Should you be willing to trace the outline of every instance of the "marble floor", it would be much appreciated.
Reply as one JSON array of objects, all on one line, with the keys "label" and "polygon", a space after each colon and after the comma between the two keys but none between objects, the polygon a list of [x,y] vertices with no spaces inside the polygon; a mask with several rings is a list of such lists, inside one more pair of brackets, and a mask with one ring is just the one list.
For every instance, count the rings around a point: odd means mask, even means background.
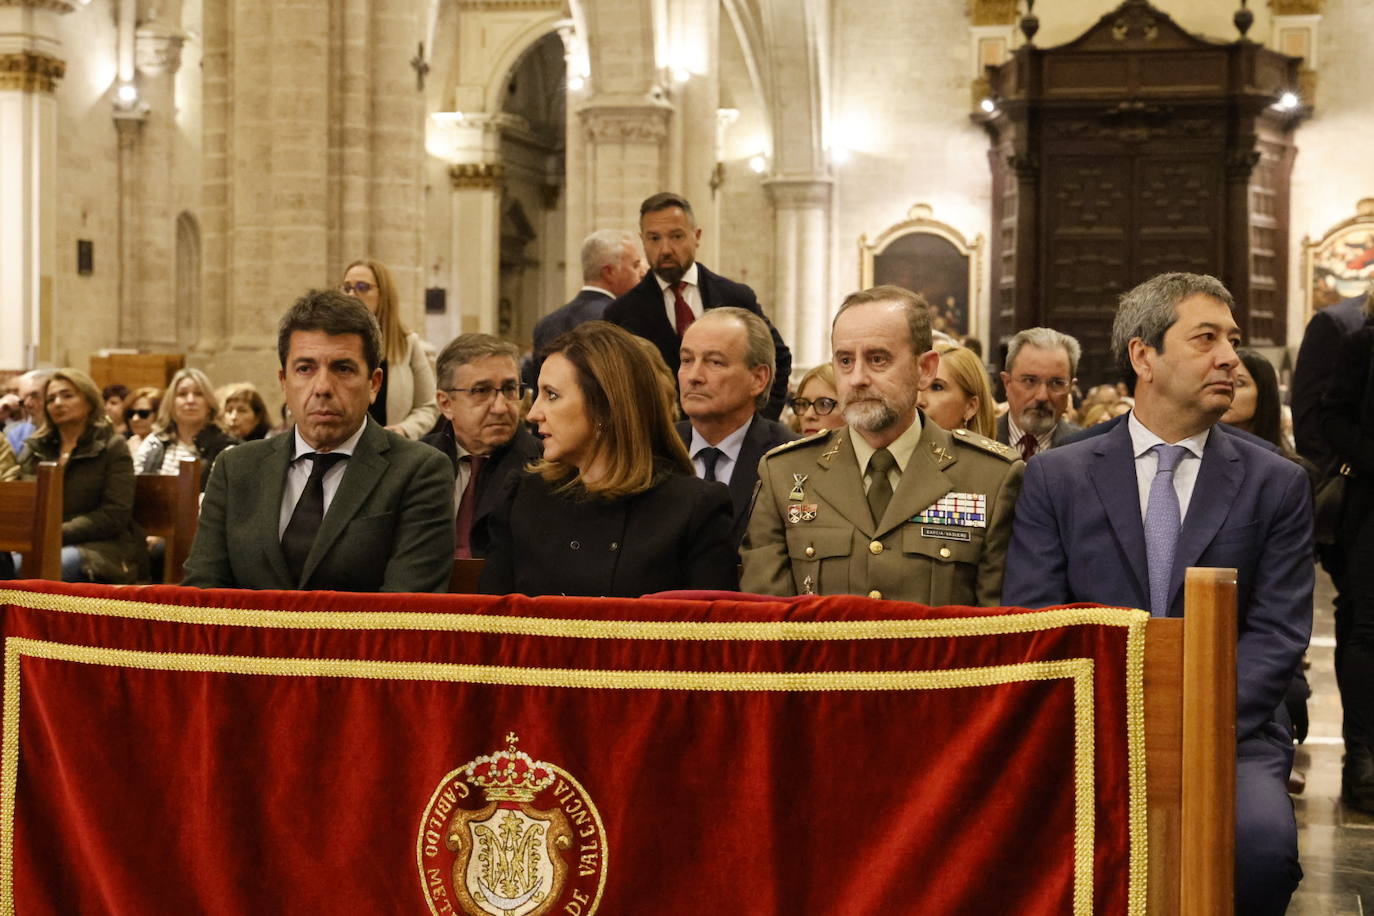
[{"label": "marble floor", "polygon": [[1374,818],[1344,808],[1339,801],[1342,746],[1340,739],[1341,710],[1333,669],[1334,629],[1332,615],[1333,590],[1329,579],[1319,569],[1315,606],[1313,640],[1309,651],[1310,669],[1306,672],[1313,692],[1309,702],[1310,728],[1307,742],[1297,748],[1295,768],[1306,775],[1306,789],[1294,798],[1299,831],[1300,857],[1305,877],[1287,912],[1301,916],[1361,916],[1367,911],[1374,915]]}]

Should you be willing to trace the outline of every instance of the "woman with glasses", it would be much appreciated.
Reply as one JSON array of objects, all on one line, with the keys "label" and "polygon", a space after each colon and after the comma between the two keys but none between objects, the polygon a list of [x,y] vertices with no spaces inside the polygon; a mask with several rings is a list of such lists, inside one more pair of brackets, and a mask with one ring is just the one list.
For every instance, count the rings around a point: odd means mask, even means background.
[{"label": "woman with glasses", "polygon": [[220,452],[240,442],[215,424],[219,406],[208,378],[200,369],[184,368],[174,374],[158,412],[153,431],[141,444],[133,460],[138,473],[177,476],[182,458],[195,458],[203,461],[202,490],[208,481],[210,467]]},{"label": "woman with glasses", "polygon": [[824,363],[809,370],[803,377],[798,387],[798,396],[791,400],[790,405],[797,422],[797,431],[806,436],[827,429],[838,429],[846,424],[839,408],[833,364]]},{"label": "woman with glasses", "polygon": [[148,568],[144,540],[132,517],[135,487],[134,467],[126,441],[116,434],[105,410],[100,390],[85,373],[69,368],[55,371],[43,391],[44,410],[41,425],[27,441],[19,459],[24,476],[34,477],[41,462],[58,462],[63,468],[63,511],[61,565],[63,582],[132,583]]},{"label": "woman with glasses", "polygon": [[162,398],[162,389],[151,387],[141,387],[132,392],[126,402],[124,416],[128,431],[128,448],[132,454],[136,454],[144,440],[150,435]]},{"label": "woman with glasses", "polygon": [[435,374],[418,333],[407,330],[402,323],[394,283],[388,269],[382,263],[369,259],[353,261],[346,269],[341,287],[342,291],[362,301],[377,319],[382,332],[382,386],[368,411],[373,419],[387,428],[410,439],[419,439],[434,428],[439,414],[435,401]]},{"label": "woman with glasses", "polygon": [[589,321],[558,337],[549,345],[540,371],[538,393],[528,416],[543,444],[543,459],[507,479],[507,498],[488,519],[488,555],[480,582],[481,592],[631,597],[670,589],[737,589],[737,555],[731,539],[732,503],[725,485],[698,479],[650,363],[629,332],[603,321]]},{"label": "woman with glasses", "polygon": [[992,392],[986,371],[980,359],[969,349],[952,345],[936,346],[940,359],[935,377],[927,388],[920,393],[917,403],[927,418],[946,430],[964,428],[991,439],[997,434]]}]

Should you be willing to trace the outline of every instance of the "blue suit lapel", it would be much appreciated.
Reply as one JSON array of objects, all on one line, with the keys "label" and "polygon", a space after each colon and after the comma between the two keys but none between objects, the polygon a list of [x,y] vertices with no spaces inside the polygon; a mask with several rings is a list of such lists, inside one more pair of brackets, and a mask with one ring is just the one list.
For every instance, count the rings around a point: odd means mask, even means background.
[{"label": "blue suit lapel", "polygon": [[1110,521],[1110,529],[1128,563],[1130,572],[1134,579],[1139,606],[1146,607],[1149,603],[1149,582],[1144,534],[1134,456],[1128,425],[1123,422],[1106,434],[1095,438],[1094,445],[1094,459],[1089,471],[1089,476]]},{"label": "blue suit lapel", "polygon": [[1244,479],[1244,466],[1237,451],[1225,433],[1214,427],[1208,439],[1176,547],[1173,568],[1171,573],[1169,599],[1170,616],[1182,616],[1181,595],[1185,571],[1188,567],[1197,565],[1203,553],[1224,523]]},{"label": "blue suit lapel", "polygon": [[369,418],[366,422],[366,428],[346,466],[343,477],[322,521],[314,543],[305,561],[299,588],[308,581],[322,560],[381,480],[389,465],[383,454],[389,449],[385,431]]}]

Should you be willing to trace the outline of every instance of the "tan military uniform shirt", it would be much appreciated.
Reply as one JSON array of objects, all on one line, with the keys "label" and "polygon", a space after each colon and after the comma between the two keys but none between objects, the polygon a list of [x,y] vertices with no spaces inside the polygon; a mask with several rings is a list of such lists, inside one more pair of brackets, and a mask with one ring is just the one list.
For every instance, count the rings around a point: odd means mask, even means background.
[{"label": "tan military uniform shirt", "polygon": [[949,432],[926,420],[881,521],[872,521],[862,473],[848,427],[820,433],[776,448],[760,460],[758,489],[742,552],[742,590],[768,595],[853,594],[933,605],[998,606],[1014,508],[1025,465],[1010,448],[966,430]]}]

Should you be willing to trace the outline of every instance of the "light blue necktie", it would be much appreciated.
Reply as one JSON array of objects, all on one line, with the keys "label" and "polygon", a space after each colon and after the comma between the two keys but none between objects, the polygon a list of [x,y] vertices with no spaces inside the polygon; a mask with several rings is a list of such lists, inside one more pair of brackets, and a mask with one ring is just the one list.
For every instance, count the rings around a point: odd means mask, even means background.
[{"label": "light blue necktie", "polygon": [[1152,616],[1167,617],[1170,581],[1177,539],[1181,526],[1180,506],[1174,484],[1175,470],[1189,450],[1185,446],[1158,444],[1153,447],[1158,459],[1157,469],[1150,488],[1144,524]]}]

